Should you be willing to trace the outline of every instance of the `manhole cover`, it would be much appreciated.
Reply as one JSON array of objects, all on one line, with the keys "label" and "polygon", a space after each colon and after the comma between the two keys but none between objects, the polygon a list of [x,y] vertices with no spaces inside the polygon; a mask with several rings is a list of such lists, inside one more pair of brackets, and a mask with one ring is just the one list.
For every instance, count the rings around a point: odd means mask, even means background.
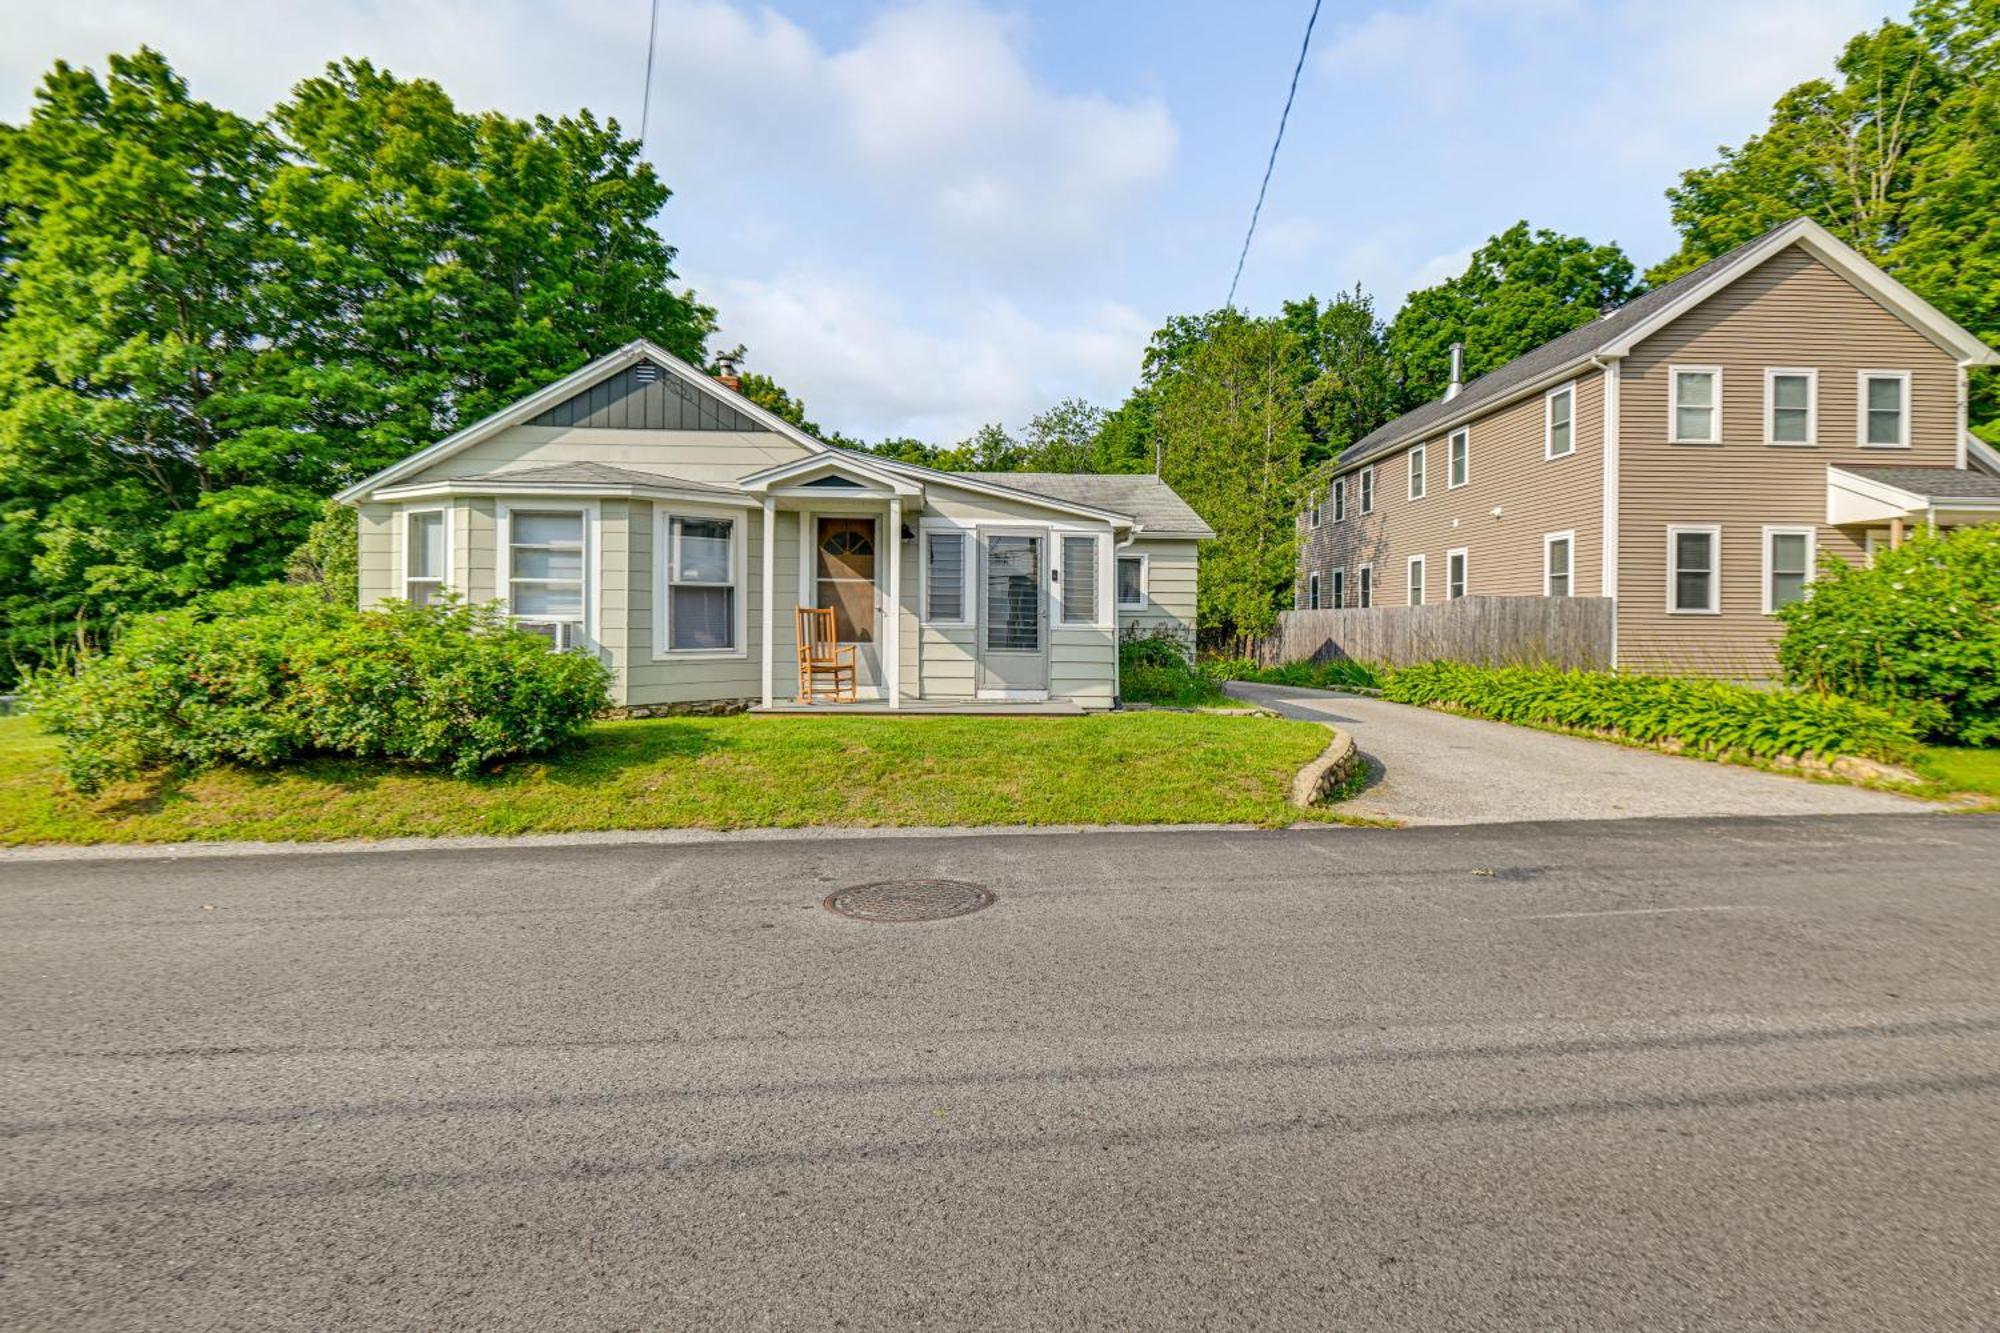
[{"label": "manhole cover", "polygon": [[882,923],[901,923],[940,920],[964,915],[989,907],[996,899],[990,891],[973,883],[943,879],[921,879],[874,882],[840,889],[823,899],[825,909],[857,920]]}]

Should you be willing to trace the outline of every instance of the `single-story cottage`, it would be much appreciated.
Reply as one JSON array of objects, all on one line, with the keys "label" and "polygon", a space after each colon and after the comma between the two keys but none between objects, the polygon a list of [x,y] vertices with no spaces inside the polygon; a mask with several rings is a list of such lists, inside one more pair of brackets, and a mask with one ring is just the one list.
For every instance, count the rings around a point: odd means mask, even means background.
[{"label": "single-story cottage", "polygon": [[515,624],[548,637],[553,648],[593,652],[614,672],[614,704],[638,714],[739,706],[786,707],[799,701],[795,627],[798,607],[831,608],[841,644],[853,645],[857,696],[891,709],[913,704],[1065,703],[1092,709],[1116,706],[1120,632],[1166,631],[1193,645],[1198,546],[1214,532],[1157,476],[944,472],[828,445],[741,395],[732,376],[713,377],[640,339],[341,492],[359,514],[360,602],[427,601],[450,592],[474,602],[499,601]]}]

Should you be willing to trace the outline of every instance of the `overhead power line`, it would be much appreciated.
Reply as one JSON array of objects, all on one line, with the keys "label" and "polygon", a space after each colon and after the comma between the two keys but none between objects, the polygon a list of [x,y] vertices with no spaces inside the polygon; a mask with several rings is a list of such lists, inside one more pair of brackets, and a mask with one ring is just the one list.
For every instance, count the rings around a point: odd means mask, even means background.
[{"label": "overhead power line", "polygon": [[1233,308],[1235,294],[1264,203],[1310,44],[1320,7],[1320,0],[1314,0],[1280,120],[1250,222],[1231,283],[1225,308]]},{"label": "overhead power line", "polygon": [[639,130],[638,142],[642,151],[646,137],[650,108],[650,99],[654,62],[659,0],[651,0],[651,7],[646,54],[644,88],[642,98],[642,112]]}]

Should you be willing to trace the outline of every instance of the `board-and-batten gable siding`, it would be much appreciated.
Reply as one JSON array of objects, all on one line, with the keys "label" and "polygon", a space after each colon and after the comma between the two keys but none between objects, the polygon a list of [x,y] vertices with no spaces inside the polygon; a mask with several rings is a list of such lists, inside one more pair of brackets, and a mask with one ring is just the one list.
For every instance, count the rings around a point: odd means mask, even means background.
[{"label": "board-and-batten gable siding", "polygon": [[630,430],[764,432],[767,427],[733,407],[709,386],[697,385],[647,360],[604,378],[531,418],[530,425],[559,428],[590,427]]},{"label": "board-and-batten gable siding", "polygon": [[[1827,465],[1955,465],[1957,456],[1957,367],[1955,358],[1808,253],[1796,247],[1786,249],[1640,344],[1620,367],[1619,664],[1632,669],[1763,677],[1774,674],[1779,623],[1762,613],[1764,525],[1814,526],[1819,550],[1859,561],[1861,534],[1825,525]],[[1721,526],[1721,615],[1672,615],[1666,611],[1667,527],[1712,524]],[[1721,366],[1723,373],[1721,445],[1667,444],[1670,367],[1675,365]],[[1857,442],[1859,371],[1911,371],[1911,448],[1863,448]],[[1803,368],[1817,370],[1817,444],[1811,447],[1765,445],[1764,369]]]},{"label": "board-and-batten gable siding", "polygon": [[1190,540],[1150,540],[1141,538],[1115,552],[1118,556],[1141,555],[1147,558],[1146,605],[1142,608],[1118,608],[1119,631],[1143,635],[1166,629],[1190,637],[1195,632],[1197,605],[1198,543]]},{"label": "board-and-batten gable siding", "polygon": [[1355,605],[1360,565],[1373,565],[1373,606],[1402,606],[1408,603],[1408,558],[1423,555],[1426,602],[1445,599],[1447,551],[1467,549],[1468,595],[1541,596],[1545,535],[1573,531],[1572,586],[1578,594],[1596,594],[1601,580],[1603,493],[1603,374],[1588,366],[1574,378],[1573,452],[1554,459],[1545,458],[1545,393],[1541,392],[1471,420],[1468,484],[1448,488],[1449,433],[1425,440],[1425,498],[1409,499],[1409,446],[1377,459],[1373,514],[1360,515],[1358,469],[1347,470],[1347,518],[1335,524],[1328,482],[1314,494],[1321,508],[1321,525],[1313,530],[1303,515],[1298,521],[1303,553],[1294,604],[1304,607],[1309,573],[1319,572],[1322,606],[1331,606],[1333,569],[1345,570],[1347,606]]}]

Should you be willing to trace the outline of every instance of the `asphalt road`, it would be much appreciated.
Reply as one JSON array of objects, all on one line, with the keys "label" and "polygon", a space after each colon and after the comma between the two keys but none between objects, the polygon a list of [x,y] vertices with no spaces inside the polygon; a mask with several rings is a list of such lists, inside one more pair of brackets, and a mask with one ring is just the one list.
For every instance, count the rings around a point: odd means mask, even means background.
[{"label": "asphalt road", "polygon": [[1530,729],[1352,694],[1232,682],[1227,691],[1290,717],[1334,723],[1352,732],[1375,781],[1343,806],[1354,813],[1418,824],[1709,816],[1922,813],[1937,807],[1900,795]]},{"label": "asphalt road", "polygon": [[[2000,818],[1896,816],[1421,829],[1073,835],[33,863],[1,860],[0,1325],[10,1329],[1992,1329],[2000,1297]],[[928,926],[855,924],[817,905],[834,886],[906,874],[974,878],[1000,895],[990,911]]]}]

